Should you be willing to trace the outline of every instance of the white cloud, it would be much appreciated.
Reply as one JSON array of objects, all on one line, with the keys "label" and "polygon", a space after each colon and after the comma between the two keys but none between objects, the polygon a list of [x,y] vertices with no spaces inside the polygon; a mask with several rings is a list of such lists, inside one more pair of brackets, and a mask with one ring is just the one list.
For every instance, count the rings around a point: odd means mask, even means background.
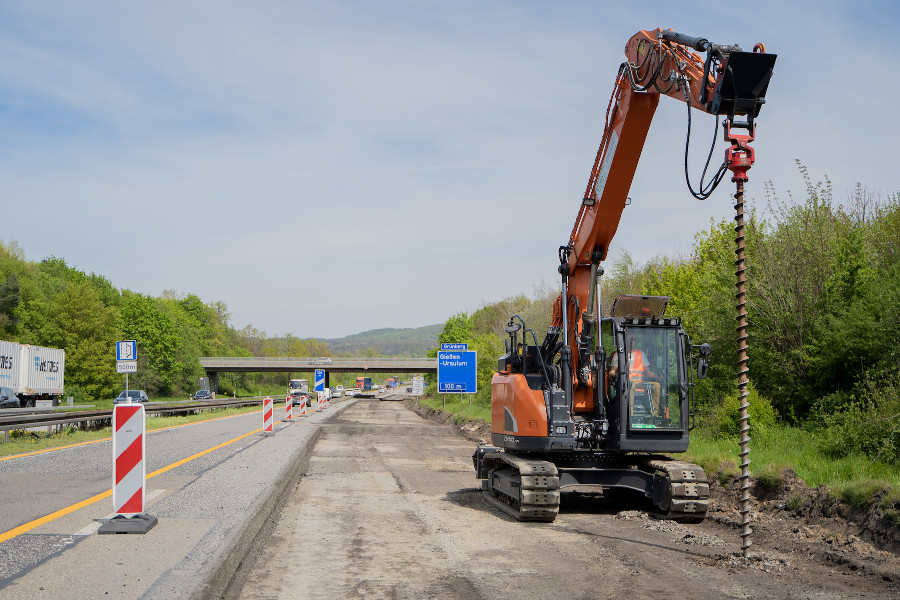
[{"label": "white cloud", "polygon": [[[897,59],[887,49],[889,19],[857,23],[840,3],[792,4],[759,1],[739,17],[718,3],[704,3],[686,18],[683,6],[662,9],[589,2],[409,2],[160,2],[151,4],[28,2],[4,8],[0,18],[0,193],[8,199],[6,239],[18,239],[30,258],[59,255],[78,268],[103,274],[116,285],[156,295],[168,287],[227,303],[237,327],[249,323],[272,334],[335,337],[375,327],[425,325],[505,296],[529,291],[539,281],[555,281],[556,248],[567,241],[600,137],[606,105],[626,39],[641,27],[667,26],[725,43],[763,41],[779,58],[759,127],[748,195],[762,200],[764,181],[802,193],[793,158],[804,160],[814,176],[830,176],[838,196],[858,182],[892,194],[889,115],[879,99],[896,96]],[[728,180],[706,203],[691,199],[683,182],[684,105],[661,100],[612,250],[625,249],[637,260],[685,251],[710,218],[730,219],[733,211]],[[892,4],[863,4],[858,13],[871,20],[879,9],[897,16]],[[694,136],[708,140],[711,122],[696,115]],[[692,158],[692,175],[699,173],[699,154]]]}]

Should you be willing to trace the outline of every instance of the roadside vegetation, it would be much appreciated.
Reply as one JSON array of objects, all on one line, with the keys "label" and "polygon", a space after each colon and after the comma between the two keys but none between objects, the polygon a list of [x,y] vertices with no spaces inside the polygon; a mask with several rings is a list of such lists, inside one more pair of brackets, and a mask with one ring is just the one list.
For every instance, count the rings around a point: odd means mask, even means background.
[{"label": "roadside vegetation", "polygon": [[[900,509],[900,330],[900,194],[881,198],[858,185],[841,203],[834,199],[830,181],[813,182],[804,166],[797,164],[806,184],[805,198],[783,200],[769,183],[764,203],[757,202],[746,223],[751,394],[751,470],[762,482],[777,485],[784,469],[791,469],[810,486],[826,485],[834,496],[858,507],[877,501],[893,510]],[[737,474],[738,430],[734,288],[734,234],[732,221],[720,221],[697,234],[691,251],[685,256],[660,256],[640,265],[623,251],[613,259],[602,282],[603,314],[607,314],[617,293],[671,296],[668,315],[679,315],[693,343],[710,343],[714,349],[708,378],[697,384],[698,427],[693,431],[688,456],[724,483]],[[519,314],[542,342],[559,289],[546,287],[482,307],[471,314],[463,312],[450,316],[438,338],[438,342],[466,342],[479,353],[478,390],[470,408],[465,398],[446,402],[448,411],[489,421],[490,378],[504,349],[504,328],[511,314]],[[440,409],[444,400],[429,387],[432,397],[423,402]]]},{"label": "roadside vegetation", "polygon": [[[31,431],[23,430],[10,431],[10,442],[0,443],[0,457],[10,456],[109,439],[112,435],[110,426],[92,430],[81,430],[71,426],[48,432],[43,429]],[[242,407],[218,409],[185,415],[169,416],[148,416],[146,420],[146,430],[150,431],[243,414],[262,411],[260,406]]]}]

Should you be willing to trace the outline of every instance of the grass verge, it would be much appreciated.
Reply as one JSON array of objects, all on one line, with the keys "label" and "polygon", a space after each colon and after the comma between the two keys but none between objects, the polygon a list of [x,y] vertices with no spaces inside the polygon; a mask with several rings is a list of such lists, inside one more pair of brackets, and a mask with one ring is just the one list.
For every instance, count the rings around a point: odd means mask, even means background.
[{"label": "grass verge", "polygon": [[[97,430],[85,431],[79,430],[72,427],[65,427],[60,430],[49,433],[42,431],[26,431],[18,430],[11,433],[11,438],[9,442],[3,442],[0,436],[0,457],[29,453],[53,448],[86,443],[109,438],[111,434],[111,427],[105,427]],[[146,421],[146,430],[150,431],[246,413],[258,412],[262,409],[258,406],[219,409],[190,415],[148,417]]]},{"label": "grass verge", "polygon": [[[783,470],[790,467],[811,489],[824,484],[833,497],[858,508],[866,508],[877,503],[885,509],[885,513],[900,523],[900,471],[893,465],[875,461],[858,453],[836,459],[821,451],[823,434],[779,424],[751,431],[751,472],[763,490],[774,494],[781,488]],[[701,466],[710,477],[717,477],[725,487],[739,474],[739,445],[737,437],[712,436],[697,428],[691,433],[690,446],[684,458]],[[467,396],[448,395],[445,400],[439,396],[423,396],[419,403],[448,412],[457,425],[472,420],[490,421],[490,406],[479,403],[468,404]]]},{"label": "grass verge", "polygon": [[490,406],[475,402],[469,404],[468,396],[464,395],[450,394],[446,394],[446,401],[441,397],[421,396],[419,403],[430,407],[434,409],[443,410],[448,413],[455,424],[460,425],[468,421],[475,420],[481,420],[489,423],[491,418]]},{"label": "grass verge", "polygon": [[[751,471],[767,489],[777,484],[773,479],[779,479],[784,468],[790,468],[810,487],[825,485],[835,498],[862,509],[876,501],[883,502],[887,497],[890,505],[897,503],[900,489],[900,472],[892,465],[875,461],[858,453],[836,459],[821,451],[823,434],[783,425],[776,425],[752,432],[750,448]],[[712,437],[696,430],[691,436],[690,447],[685,457],[703,467],[709,475],[720,474],[720,481],[732,478],[737,472],[739,446],[737,438]]]}]

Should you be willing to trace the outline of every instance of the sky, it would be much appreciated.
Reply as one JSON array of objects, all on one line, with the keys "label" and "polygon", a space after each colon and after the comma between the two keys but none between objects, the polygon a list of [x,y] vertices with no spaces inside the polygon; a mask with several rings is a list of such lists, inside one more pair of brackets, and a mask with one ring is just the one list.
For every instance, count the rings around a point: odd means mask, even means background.
[{"label": "sky", "polygon": [[[836,200],[846,199],[859,184],[882,199],[897,193],[894,100],[900,96],[900,57],[893,46],[900,10],[896,2],[666,2],[428,0],[235,1],[6,0],[0,4],[0,192],[4,217],[0,240],[19,243],[29,261],[58,256],[77,269],[106,276],[116,287],[155,296],[169,290],[227,304],[234,328],[250,325],[268,334],[334,338],[382,327],[415,327],[444,322],[451,315],[557,283],[557,248],[567,243],[602,135],[605,112],[626,41],[639,30],[661,27],[750,50],[759,41],[779,57],[757,125],[756,158],[746,189],[749,202],[763,208],[769,181],[781,199],[806,197],[797,159],[816,181],[830,179]],[[733,184],[726,179],[706,202],[693,199],[684,181],[685,104],[661,98],[609,257],[626,252],[637,262],[689,253],[695,234],[716,221],[733,218]],[[694,111],[693,139],[705,140],[690,162],[694,185],[713,131],[714,118]],[[714,152],[716,165],[726,148],[720,140]]]}]

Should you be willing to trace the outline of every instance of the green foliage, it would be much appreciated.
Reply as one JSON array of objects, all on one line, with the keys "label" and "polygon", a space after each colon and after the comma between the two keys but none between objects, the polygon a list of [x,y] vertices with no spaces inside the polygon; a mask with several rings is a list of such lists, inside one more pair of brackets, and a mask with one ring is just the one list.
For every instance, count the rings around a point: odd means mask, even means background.
[{"label": "green foliage", "polygon": [[894,373],[888,375],[878,376],[866,375],[865,379],[857,386],[854,400],[832,414],[824,415],[821,420],[827,432],[821,441],[821,449],[828,455],[834,457],[844,457],[858,452],[879,461],[900,466],[900,374]]},{"label": "green foliage", "polygon": [[18,276],[14,273],[10,273],[0,285],[0,330],[5,331],[14,327],[17,323],[18,319],[14,311],[19,305],[21,300]]},{"label": "green foliage", "polygon": [[446,322],[440,334],[438,334],[438,344],[451,343],[466,343],[472,338],[474,331],[472,321],[466,312],[460,312],[451,316]]},{"label": "green foliage", "polygon": [[[131,339],[137,342],[139,362],[138,372],[133,375],[135,386],[144,389],[151,395],[168,395],[178,381],[179,373],[178,357],[182,349],[183,340],[178,334],[177,324],[162,299],[156,299],[134,292],[126,291],[123,295],[121,306],[121,323],[124,339]],[[149,368],[140,369],[142,357]]]},{"label": "green foliage", "polygon": [[[331,354],[326,343],[320,340],[300,340],[291,336],[271,339],[249,326],[240,332],[229,326],[228,308],[221,302],[205,304],[196,294],[182,295],[170,290],[155,298],[128,291],[120,292],[105,277],[71,268],[62,258],[50,257],[36,263],[27,261],[18,244],[0,241],[0,339],[60,348],[66,350],[65,396],[71,396],[79,403],[109,404],[124,384],[124,376],[115,373],[114,343],[125,338],[138,341],[138,371],[129,377],[129,387],[146,390],[152,397],[168,396],[181,397],[197,389],[198,377],[205,375],[197,360],[201,356],[253,356],[275,351],[302,356],[327,356]],[[222,380],[230,393],[280,387],[287,384],[283,374],[248,374],[226,374]]]},{"label": "green foliage", "polygon": [[[748,413],[750,426],[753,431],[759,432],[775,425],[777,421],[777,413],[769,400],[758,393],[751,384],[748,388]],[[740,403],[737,393],[725,397],[723,403],[714,410],[715,434],[723,436],[737,436],[740,432]]]},{"label": "green foliage", "polygon": [[883,481],[871,480],[862,480],[849,485],[843,486],[836,490],[836,496],[849,505],[864,509],[874,503],[878,497],[890,491],[890,489]]}]

